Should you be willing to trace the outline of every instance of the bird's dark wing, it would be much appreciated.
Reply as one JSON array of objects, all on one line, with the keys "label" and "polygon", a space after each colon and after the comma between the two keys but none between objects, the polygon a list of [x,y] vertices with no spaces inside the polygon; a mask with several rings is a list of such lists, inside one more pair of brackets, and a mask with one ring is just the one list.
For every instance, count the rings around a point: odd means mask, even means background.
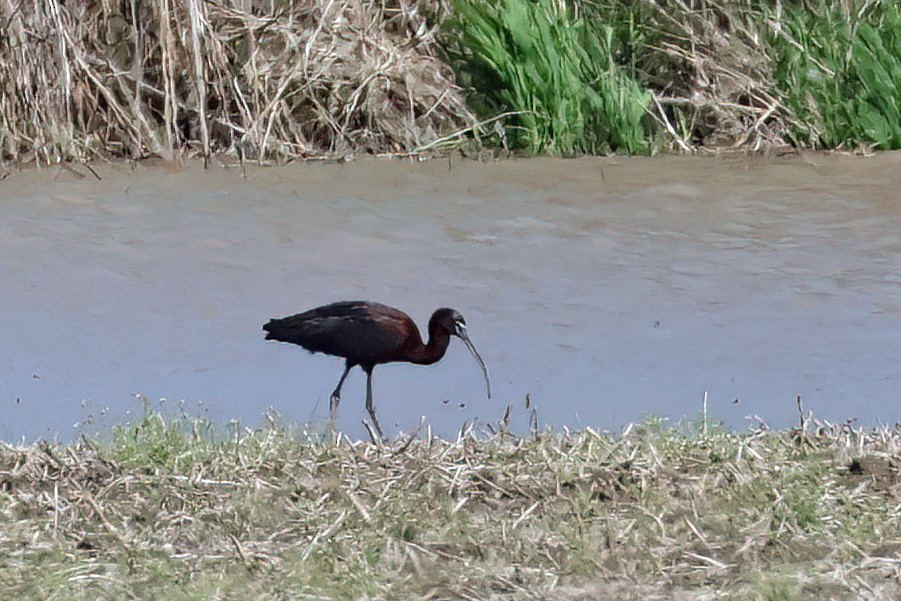
[{"label": "bird's dark wing", "polygon": [[269,339],[297,344],[312,352],[319,352],[344,357],[354,363],[380,363],[392,360],[408,340],[413,331],[418,338],[418,332],[409,316],[399,310],[375,303],[359,301],[350,301],[327,305],[281,319],[273,319],[264,326]]}]

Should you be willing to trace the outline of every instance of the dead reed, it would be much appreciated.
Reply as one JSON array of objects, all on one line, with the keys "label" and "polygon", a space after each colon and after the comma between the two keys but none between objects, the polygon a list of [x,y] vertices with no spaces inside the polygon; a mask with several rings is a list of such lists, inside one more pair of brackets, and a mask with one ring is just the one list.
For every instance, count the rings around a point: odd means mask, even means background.
[{"label": "dead reed", "polygon": [[337,444],[318,441],[275,422],[259,431],[235,428],[227,435],[215,435],[206,423],[147,414],[140,423],[118,429],[109,440],[60,445],[0,446],[0,587],[16,598],[97,599],[145,598],[190,599],[585,599],[611,596],[620,599],[850,599],[897,600],[901,587],[901,429],[884,427],[870,430],[806,420],[801,428],[777,433],[762,427],[738,434],[709,427],[691,433],[652,421],[613,435],[592,430],[513,436],[502,423],[486,438],[466,429],[453,441],[417,435],[402,436],[385,447],[341,438]]},{"label": "dead reed", "polygon": [[440,140],[475,124],[449,69],[435,58],[434,24],[427,13],[439,9],[439,2],[328,0],[281,2],[258,0],[187,1],[157,0],[112,2],[0,0],[0,160],[38,164],[113,156],[137,158],[157,156],[172,160],[184,154],[230,153],[264,160],[347,155],[357,152],[407,152],[441,144]]},{"label": "dead reed", "polygon": [[[634,14],[640,21],[641,36],[631,35],[635,48],[635,66],[641,73],[640,79],[655,92],[653,116],[667,134],[666,144],[681,151],[706,150],[710,151],[777,152],[789,150],[790,130],[797,125],[795,115],[785,107],[781,97],[779,81],[775,78],[770,37],[780,26],[756,0],[713,0],[709,2],[696,2],[689,0],[664,0],[634,5]],[[599,0],[610,12],[623,11],[626,4],[608,0]]]}]

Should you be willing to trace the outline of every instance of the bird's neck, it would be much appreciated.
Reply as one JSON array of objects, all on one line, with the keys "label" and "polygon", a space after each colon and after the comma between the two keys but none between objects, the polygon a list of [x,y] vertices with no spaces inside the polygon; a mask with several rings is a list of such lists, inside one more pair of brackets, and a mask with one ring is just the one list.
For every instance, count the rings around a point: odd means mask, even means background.
[{"label": "bird's neck", "polygon": [[440,360],[445,354],[449,344],[450,336],[445,330],[435,330],[429,332],[429,341],[425,344],[421,343],[411,352],[409,356],[412,363],[424,365],[430,365]]}]

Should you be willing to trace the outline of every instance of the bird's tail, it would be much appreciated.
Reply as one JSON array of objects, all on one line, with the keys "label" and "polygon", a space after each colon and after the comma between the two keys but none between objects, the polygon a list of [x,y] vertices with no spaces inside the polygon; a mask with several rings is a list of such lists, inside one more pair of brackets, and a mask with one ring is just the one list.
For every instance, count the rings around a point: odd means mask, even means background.
[{"label": "bird's tail", "polygon": [[279,319],[272,319],[263,326],[263,330],[267,332],[265,338],[267,340],[273,340],[300,344],[298,337],[299,331],[296,323],[290,318],[281,318]]},{"label": "bird's tail", "polygon": [[280,340],[279,333],[281,328],[279,323],[281,320],[276,319],[272,319],[266,323],[263,327],[263,329],[266,333],[265,340]]}]

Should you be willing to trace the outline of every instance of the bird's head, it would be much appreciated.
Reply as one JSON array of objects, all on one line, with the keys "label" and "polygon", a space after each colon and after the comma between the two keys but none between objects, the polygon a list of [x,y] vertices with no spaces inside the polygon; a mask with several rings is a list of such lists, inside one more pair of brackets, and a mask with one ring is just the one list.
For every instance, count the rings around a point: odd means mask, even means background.
[{"label": "bird's head", "polygon": [[430,330],[436,328],[443,330],[448,334],[458,336],[460,331],[466,331],[466,325],[465,320],[459,312],[450,308],[440,308],[434,312],[430,320]]},{"label": "bird's head", "polygon": [[450,335],[456,336],[462,340],[478,362],[483,372],[485,378],[488,398],[491,399],[491,393],[490,384],[487,367],[469,338],[465,320],[459,312],[450,308],[440,308],[435,311],[430,319],[429,326],[430,333],[436,329],[442,329]]}]

